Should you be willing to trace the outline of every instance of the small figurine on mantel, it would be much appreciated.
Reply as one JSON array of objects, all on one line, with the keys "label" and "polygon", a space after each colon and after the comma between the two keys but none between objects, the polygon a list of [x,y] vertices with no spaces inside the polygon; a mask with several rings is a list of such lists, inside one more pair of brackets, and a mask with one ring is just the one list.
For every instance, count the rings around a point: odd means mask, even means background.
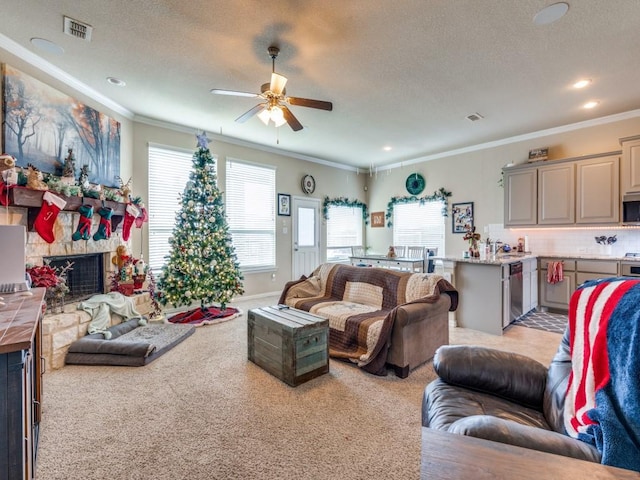
[{"label": "small figurine on mantel", "polygon": [[81,167],[79,176],[78,180],[78,184],[81,188],[82,190],[89,189],[90,185],[89,180],[89,172],[88,168],[89,168],[87,164],[86,164]]},{"label": "small figurine on mantel", "polygon": [[63,171],[63,175],[61,179],[61,182],[68,185],[75,185],[75,159],[72,148],[68,148],[68,156],[65,158]]},{"label": "small figurine on mantel", "polygon": [[393,246],[390,246],[388,251],[387,256],[389,258],[396,258],[396,254],[395,249]]},{"label": "small figurine on mantel", "polygon": [[38,190],[48,190],[48,186],[43,180],[43,176],[42,172],[33,165],[29,163],[27,166],[27,187],[31,189]]}]

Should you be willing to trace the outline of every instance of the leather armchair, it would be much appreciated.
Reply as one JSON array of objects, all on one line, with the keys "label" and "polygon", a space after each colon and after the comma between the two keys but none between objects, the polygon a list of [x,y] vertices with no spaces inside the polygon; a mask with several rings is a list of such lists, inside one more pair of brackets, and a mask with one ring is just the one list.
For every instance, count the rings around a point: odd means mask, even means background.
[{"label": "leather armchair", "polygon": [[563,423],[564,398],[571,367],[568,333],[566,331],[557,352],[548,368],[532,359],[522,355],[476,346],[442,346],[436,352],[433,363],[439,378],[430,383],[425,389],[422,408],[422,425],[427,427],[575,458],[600,463],[601,456],[597,449],[589,444],[572,438],[565,434]]}]

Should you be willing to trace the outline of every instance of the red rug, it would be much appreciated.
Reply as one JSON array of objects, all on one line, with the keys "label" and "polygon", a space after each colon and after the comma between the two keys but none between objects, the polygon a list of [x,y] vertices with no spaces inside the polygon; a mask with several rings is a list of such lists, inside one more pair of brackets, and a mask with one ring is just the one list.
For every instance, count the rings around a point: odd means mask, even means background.
[{"label": "red rug", "polygon": [[188,324],[196,326],[207,325],[224,322],[235,318],[241,314],[241,310],[231,307],[223,309],[211,306],[204,309],[198,308],[188,311],[179,313],[167,319],[169,322],[179,324]]}]

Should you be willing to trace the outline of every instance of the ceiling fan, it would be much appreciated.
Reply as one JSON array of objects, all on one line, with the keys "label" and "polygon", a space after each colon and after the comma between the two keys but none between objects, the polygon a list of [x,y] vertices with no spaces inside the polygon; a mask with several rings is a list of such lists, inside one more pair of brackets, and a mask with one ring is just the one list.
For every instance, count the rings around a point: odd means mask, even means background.
[{"label": "ceiling fan", "polygon": [[303,126],[293,114],[287,105],[294,105],[331,111],[333,107],[331,102],[311,99],[287,96],[285,86],[287,82],[287,78],[275,72],[275,61],[280,51],[278,47],[270,46],[267,51],[272,60],[272,71],[270,83],[266,83],[261,86],[261,94],[220,89],[211,89],[212,94],[239,96],[257,98],[261,98],[265,101],[255,106],[237,118],[235,122],[244,123],[256,114],[267,126],[271,120],[278,128],[286,123],[295,131],[303,130]]}]

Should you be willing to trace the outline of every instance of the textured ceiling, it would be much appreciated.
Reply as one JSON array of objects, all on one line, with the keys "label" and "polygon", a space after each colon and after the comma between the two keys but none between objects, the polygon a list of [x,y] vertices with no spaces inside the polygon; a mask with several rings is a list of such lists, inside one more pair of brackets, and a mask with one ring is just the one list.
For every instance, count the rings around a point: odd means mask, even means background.
[{"label": "textured ceiling", "polygon": [[[551,25],[539,26],[531,21],[536,13],[551,2],[536,0],[269,0],[191,0],[0,0],[1,19],[0,32],[4,39],[26,49],[137,116],[216,133],[242,141],[361,168],[397,164],[444,152],[640,108],[640,5],[637,0],[572,0],[567,15]],[[291,109],[305,128],[301,132],[264,126],[257,117],[241,125],[233,120],[257,103],[256,99],[209,94],[211,88],[257,92],[270,77],[271,62],[266,49],[271,44],[281,47],[275,70],[288,78],[288,95],[334,102],[332,113],[292,105]],[[92,42],[85,42],[62,33],[63,14],[94,26]],[[55,55],[38,50],[29,42],[32,37],[46,38],[66,49],[63,55]],[[578,92],[569,86],[582,76],[593,79],[592,86]],[[108,84],[104,79],[110,75],[126,81],[124,89]],[[580,106],[591,98],[601,101],[597,109],[585,110]],[[486,118],[472,123],[464,117],[477,112]]]}]

